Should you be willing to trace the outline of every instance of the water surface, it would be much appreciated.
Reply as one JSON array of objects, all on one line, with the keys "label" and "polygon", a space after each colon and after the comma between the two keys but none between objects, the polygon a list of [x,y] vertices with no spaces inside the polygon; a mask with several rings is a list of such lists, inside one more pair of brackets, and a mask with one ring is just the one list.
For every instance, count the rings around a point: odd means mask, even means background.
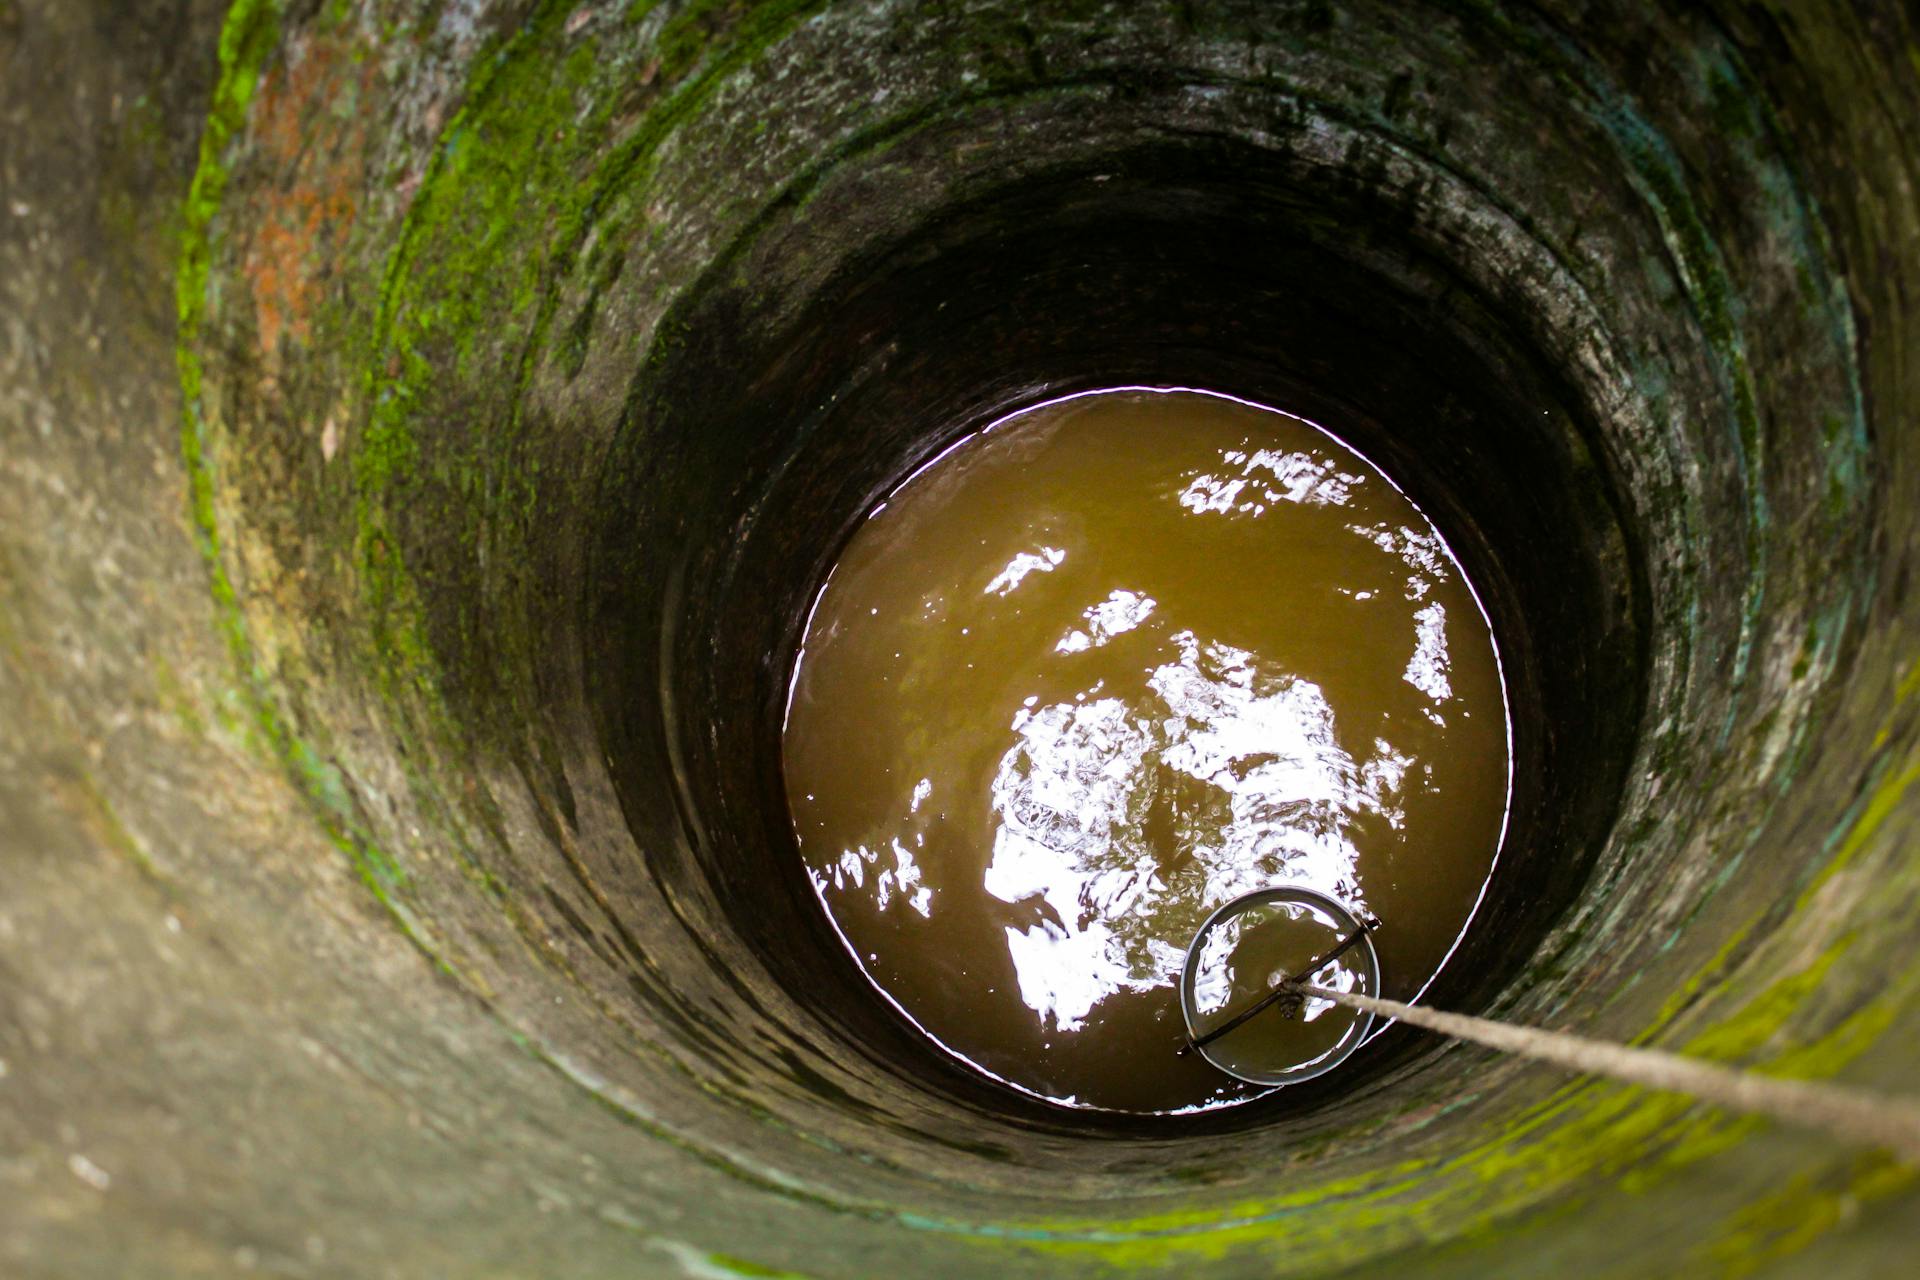
[{"label": "water surface", "polygon": [[1205,392],[1122,390],[1058,401],[1010,418],[950,450],[892,494],[856,532],[820,594],[795,668],[783,744],[787,792],[801,855],[826,912],[875,986],[948,1051],[1009,1084],[1066,1105],[1150,1112],[1230,1103],[1259,1092],[1174,1051],[1183,1040],[1176,981],[1187,945],[1210,911],[1240,894],[1279,883],[1305,883],[1375,916],[1386,994],[1411,997],[1443,963],[1476,906],[1501,840],[1509,788],[1507,714],[1494,644],[1476,597],[1434,526],[1378,469],[1311,423]]}]

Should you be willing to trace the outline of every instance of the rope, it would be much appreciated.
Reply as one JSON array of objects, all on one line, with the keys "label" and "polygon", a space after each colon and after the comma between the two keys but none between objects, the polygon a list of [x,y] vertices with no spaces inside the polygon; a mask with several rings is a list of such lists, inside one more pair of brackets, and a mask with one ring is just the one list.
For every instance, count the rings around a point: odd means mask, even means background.
[{"label": "rope", "polygon": [[1650,1088],[1685,1093],[1728,1109],[1764,1115],[1786,1123],[1820,1130],[1863,1145],[1887,1149],[1906,1164],[1920,1166],[1920,1103],[1822,1083],[1774,1078],[1653,1049],[1630,1047],[1567,1033],[1520,1026],[1299,982],[1298,990],[1351,1008],[1534,1060]]}]

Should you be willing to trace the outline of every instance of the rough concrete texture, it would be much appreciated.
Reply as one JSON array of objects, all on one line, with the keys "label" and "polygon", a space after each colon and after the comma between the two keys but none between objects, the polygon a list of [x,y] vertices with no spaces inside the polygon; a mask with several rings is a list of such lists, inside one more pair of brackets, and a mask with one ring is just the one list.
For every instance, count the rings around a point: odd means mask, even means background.
[{"label": "rough concrete texture", "polygon": [[[1907,1090],[1920,1029],[1920,704],[1914,280],[1920,279],[1920,34],[1888,6],[1418,3],[547,3],[542,0],[0,0],[0,1269],[11,1275],[1216,1275],[1899,1274],[1920,1233],[1914,1174],[1880,1154],[1406,1035],[1378,1050],[1361,1089],[1283,1095],[1200,1127],[1095,1125],[1003,1098],[895,1028],[822,937],[783,851],[768,745],[794,619],[832,548],[875,493],[959,426],[1038,393],[1108,377],[1186,378],[1344,416],[1446,519],[1486,581],[1521,683],[1526,796],[1494,901],[1504,919],[1448,989],[1460,1004],[1783,1072]],[[1218,305],[1173,305],[1199,279]]]}]

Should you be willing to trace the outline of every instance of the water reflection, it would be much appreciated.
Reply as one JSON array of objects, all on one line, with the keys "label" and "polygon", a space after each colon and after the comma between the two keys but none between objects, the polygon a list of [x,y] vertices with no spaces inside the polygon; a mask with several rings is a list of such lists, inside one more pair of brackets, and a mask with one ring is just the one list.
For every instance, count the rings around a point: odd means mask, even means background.
[{"label": "water reflection", "polygon": [[1001,757],[991,785],[993,852],[982,886],[1002,902],[1031,909],[1033,924],[1004,929],[1024,1002],[1054,1030],[1077,1031],[1098,1002],[1118,993],[1171,987],[1188,940],[1213,908],[1243,893],[1278,883],[1304,883],[1364,908],[1354,824],[1368,813],[1400,826],[1399,790],[1411,762],[1381,739],[1357,762],[1340,744],[1333,709],[1315,683],[1266,667],[1246,650],[1181,631],[1169,638],[1178,657],[1150,668],[1134,698],[1082,696],[1020,713],[1015,722],[1016,743]]},{"label": "water reflection", "polygon": [[1300,451],[1226,449],[1219,452],[1222,471],[1194,473],[1177,499],[1182,507],[1197,514],[1263,515],[1270,504],[1285,502],[1311,506],[1346,505],[1355,487],[1367,482],[1365,473],[1340,471],[1328,458]]},{"label": "water reflection", "polygon": [[836,926],[876,985],[948,1049],[1010,1082],[1059,1101],[1159,1110],[1233,1100],[1248,1090],[1170,1052],[1178,1033],[1177,978],[1189,940],[1216,907],[1254,889],[1294,883],[1321,890],[1385,921],[1379,944],[1386,970],[1415,985],[1431,975],[1463,927],[1493,859],[1505,803],[1504,705],[1485,621],[1442,541],[1408,500],[1363,461],[1298,420],[1199,395],[1110,395],[1057,406],[999,428],[918,475],[863,526],[820,597],[794,678],[785,745],[789,798],[807,872]]}]

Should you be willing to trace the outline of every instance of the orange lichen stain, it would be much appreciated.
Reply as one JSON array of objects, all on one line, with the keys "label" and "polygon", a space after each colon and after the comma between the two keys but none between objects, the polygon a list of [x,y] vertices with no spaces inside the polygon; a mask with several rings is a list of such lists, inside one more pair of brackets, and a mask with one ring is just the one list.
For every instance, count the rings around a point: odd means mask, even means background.
[{"label": "orange lichen stain", "polygon": [[297,48],[263,80],[250,126],[264,171],[251,197],[248,223],[254,230],[244,263],[254,302],[257,334],[262,356],[274,360],[284,339],[307,343],[327,266],[342,249],[357,212],[365,173],[366,113],[357,108],[372,85],[376,66],[371,58],[355,59],[347,42],[316,36]]}]

